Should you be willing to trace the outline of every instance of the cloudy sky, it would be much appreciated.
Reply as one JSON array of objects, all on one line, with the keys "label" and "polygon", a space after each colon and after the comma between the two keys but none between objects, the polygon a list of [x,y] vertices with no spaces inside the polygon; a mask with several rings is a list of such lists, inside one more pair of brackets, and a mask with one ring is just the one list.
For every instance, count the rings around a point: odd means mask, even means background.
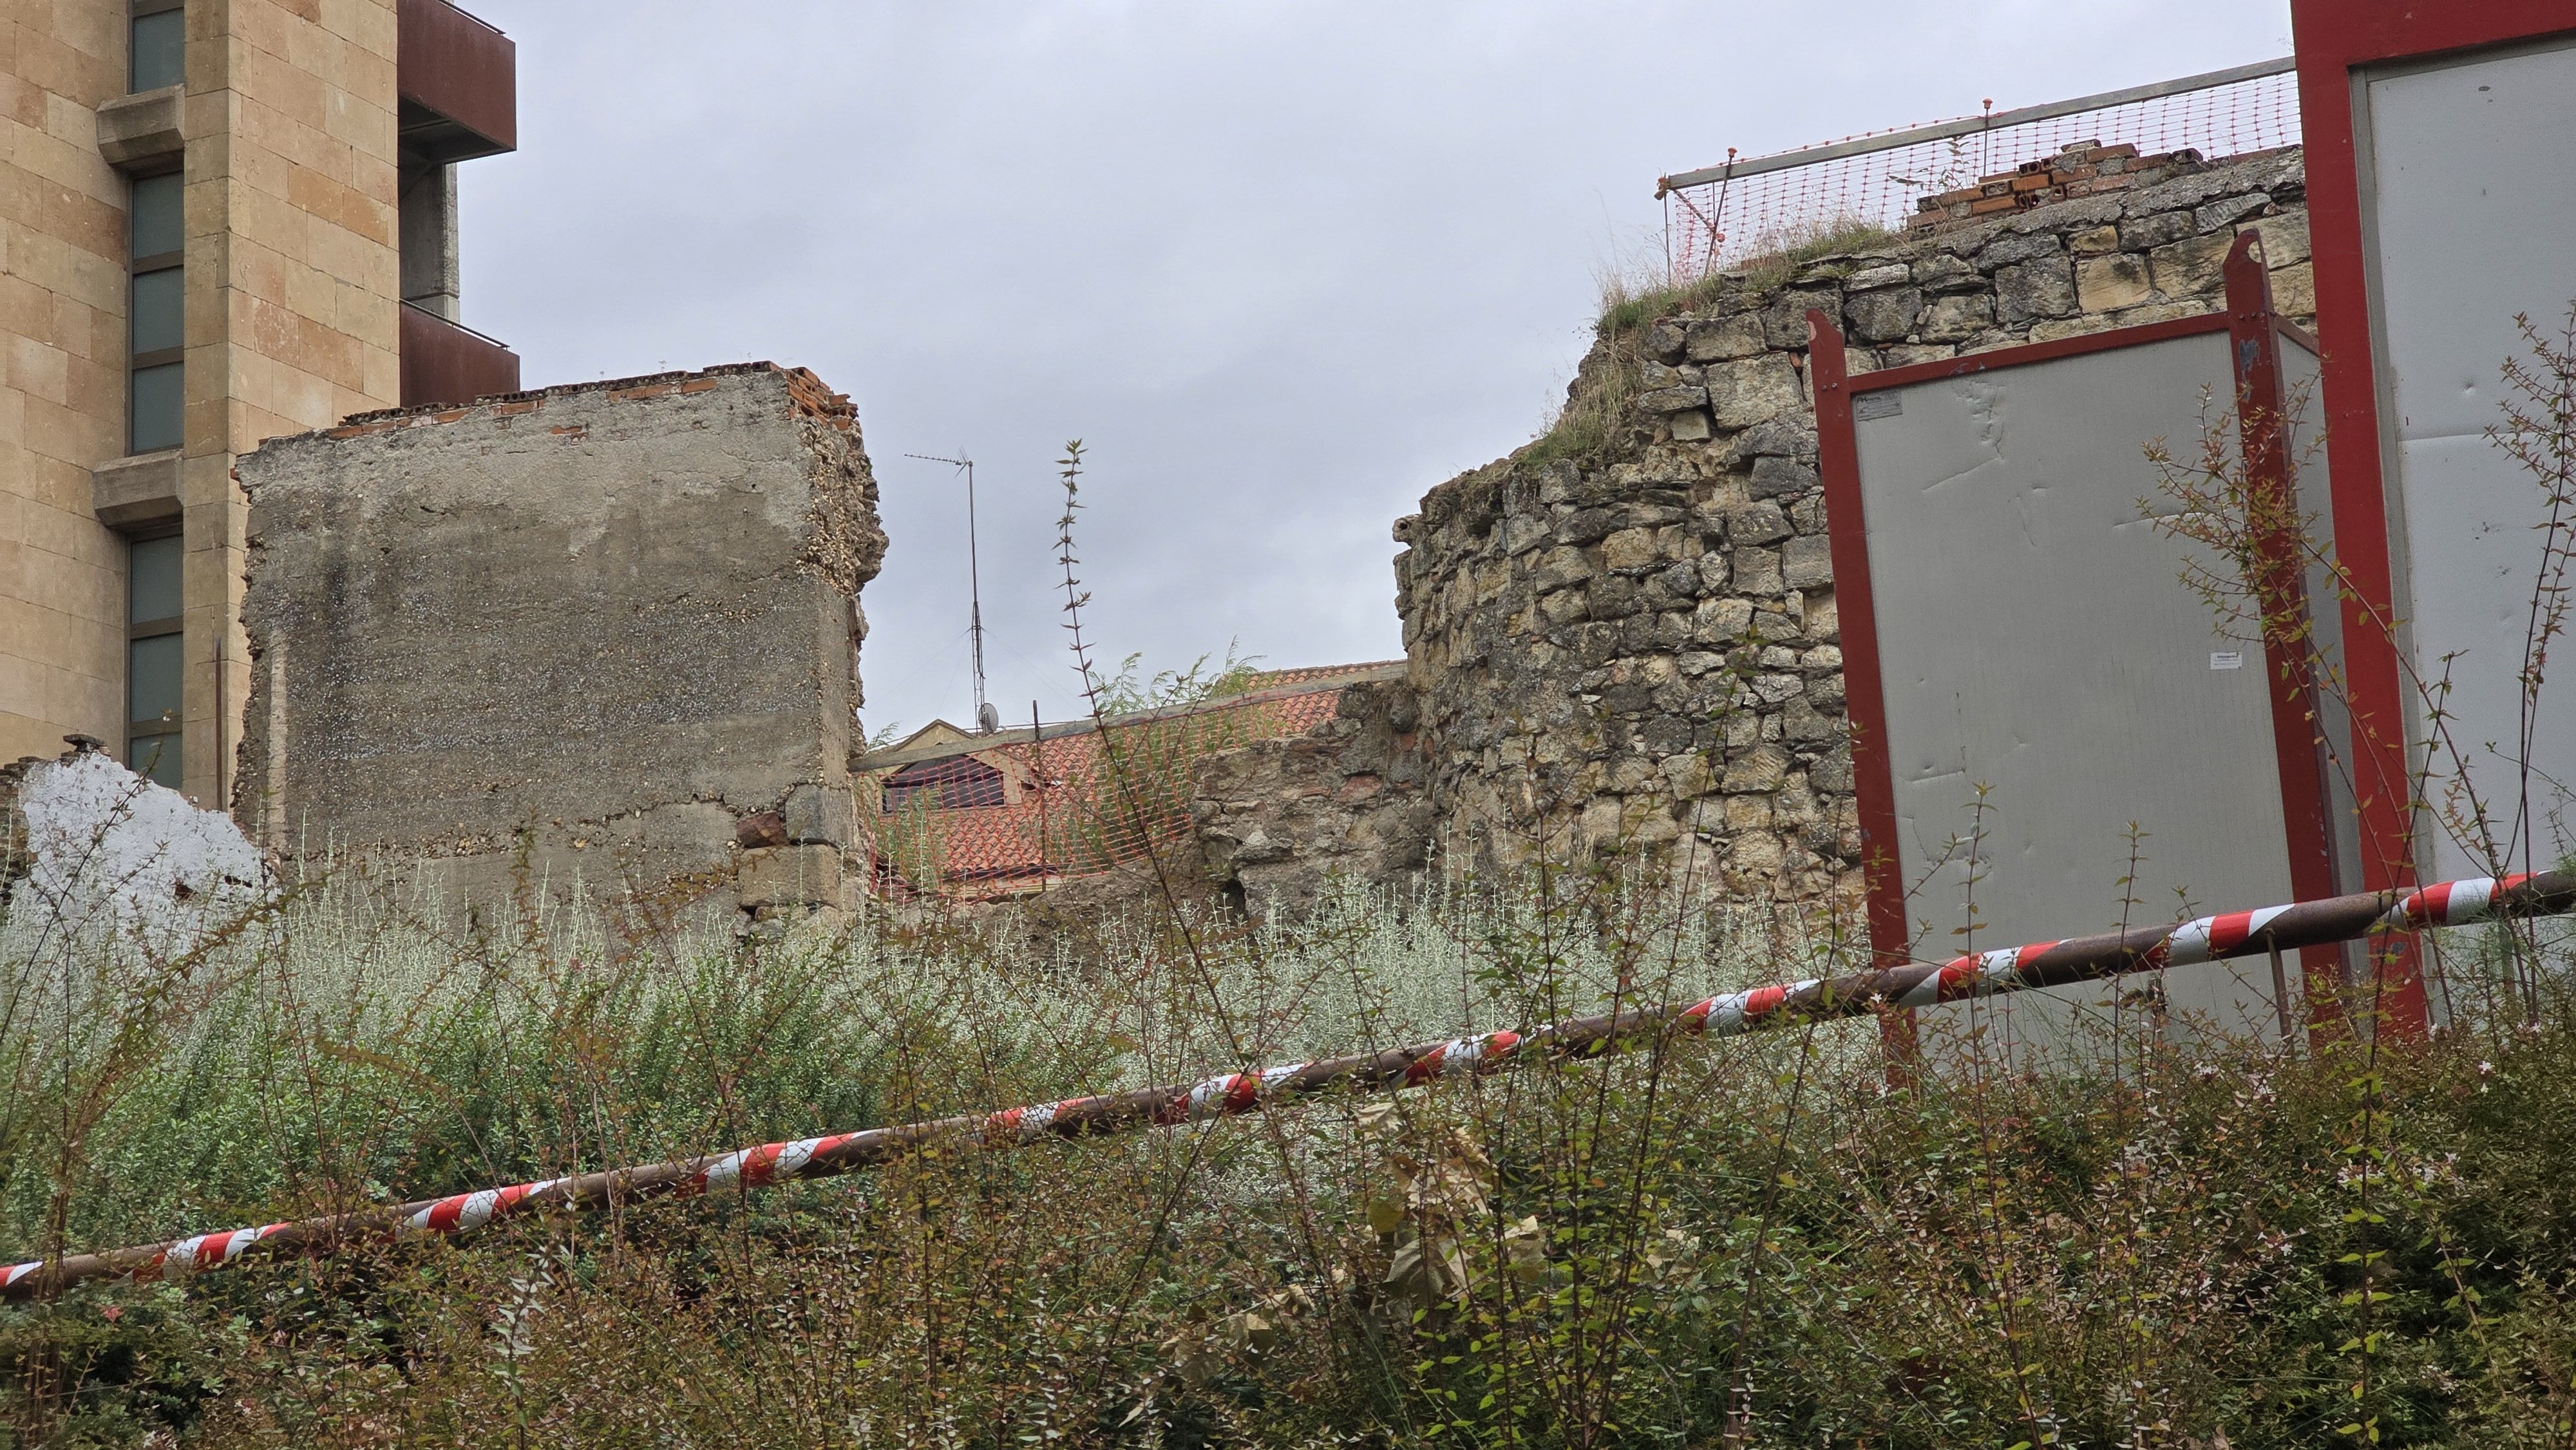
[{"label": "cloudy sky", "polygon": [[976,460],[990,693],[1007,721],[1080,714],[1052,545],[1062,441],[1080,436],[1090,452],[1080,536],[1087,629],[1112,658],[1136,650],[1156,669],[1229,647],[1283,667],[1399,656],[1388,527],[1432,485],[1522,444],[1543,424],[1585,345],[1600,273],[1660,255],[1657,175],[1911,122],[2059,99],[2288,53],[2286,0],[1553,0],[909,0],[464,0],[518,43],[521,150],[462,168],[466,321],[517,348],[530,386],[762,358],[808,366],[857,402],[892,539],[863,660],[870,726],[970,719],[964,495],[951,469],[902,456],[967,452]]}]

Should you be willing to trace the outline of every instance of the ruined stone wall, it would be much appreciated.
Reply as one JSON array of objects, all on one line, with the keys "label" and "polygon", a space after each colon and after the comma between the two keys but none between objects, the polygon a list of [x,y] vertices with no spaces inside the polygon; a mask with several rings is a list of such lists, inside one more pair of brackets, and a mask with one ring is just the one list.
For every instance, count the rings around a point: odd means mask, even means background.
[{"label": "ruined stone wall", "polygon": [[1420,748],[1419,712],[1410,687],[1400,678],[1356,683],[1340,690],[1334,715],[1300,735],[1264,740],[1210,755],[1199,767],[1194,792],[1195,845],[1201,868],[1245,913],[1267,919],[1294,916],[1314,906],[1336,877],[1378,887],[1408,884],[1430,862],[1436,819],[1427,791],[1427,760]]},{"label": "ruined stone wall", "polygon": [[1630,331],[1606,331],[1580,369],[1557,434],[1438,487],[1396,528],[1398,597],[1436,816],[1451,842],[1503,862],[1577,843],[1673,847],[1693,838],[1733,880],[1809,890],[1856,886],[1859,852],[1840,647],[1806,362],[1808,309],[1841,319],[1856,373],[2222,309],[2222,263],[2239,230],[2261,233],[2279,309],[2303,320],[2313,312],[2301,157],[2294,151],[2226,162],[2147,186],[2064,202],[1937,234],[1728,274]]},{"label": "ruined stone wall", "polygon": [[429,861],[450,891],[488,904],[522,878],[645,893],[678,881],[751,911],[840,902],[855,826],[847,762],[854,741],[861,587],[877,573],[885,546],[870,469],[851,408],[807,373],[759,364],[522,394],[469,407],[361,415],[342,427],[268,442],[239,465],[252,504],[246,626],[255,664],[235,812],[257,841],[290,857],[328,846]]}]

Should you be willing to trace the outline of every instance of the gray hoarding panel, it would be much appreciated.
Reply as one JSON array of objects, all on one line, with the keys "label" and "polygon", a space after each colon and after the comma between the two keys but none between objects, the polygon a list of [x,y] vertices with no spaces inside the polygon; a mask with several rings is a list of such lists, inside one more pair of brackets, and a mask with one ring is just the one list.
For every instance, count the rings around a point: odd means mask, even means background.
[{"label": "gray hoarding panel", "polygon": [[[1901,870],[1924,954],[1940,956],[2045,938],[2071,921],[2163,920],[2230,899],[2289,899],[2292,893],[2266,670],[2259,644],[2224,637],[2209,606],[2181,582],[2189,553],[2147,516],[2166,509],[2145,446],[2161,438],[2186,457],[2231,395],[2228,338],[2212,334],[2090,353],[1866,394],[1854,425],[1883,680]],[[2165,1008],[2239,1034],[2276,1034],[2267,967],[2188,968],[2167,974]],[[2011,1041],[2057,1041],[2076,1017],[2109,1011],[2103,988],[2012,998]],[[1972,936],[1966,836],[1979,831]]]},{"label": "gray hoarding panel", "polygon": [[2566,152],[2576,128],[2576,46],[2558,44],[2370,73],[2363,82],[2364,209],[2370,242],[2392,548],[2400,562],[2401,642],[2428,681],[2448,676],[2449,745],[2431,742],[2428,715],[2416,701],[2417,762],[2437,775],[2431,796],[2459,803],[2424,820],[2421,869],[2434,876],[2481,873],[2491,862],[2459,794],[2443,785],[2456,748],[2489,821],[2484,831],[2504,845],[2528,819],[2534,863],[2508,844],[2507,866],[2545,866],[2567,848],[2566,793],[2544,782],[2576,783],[2576,685],[2562,679],[2545,686],[2528,750],[2536,781],[2525,790],[2521,677],[2550,501],[2540,485],[2484,437],[2501,419],[2503,362],[2528,352],[2513,320],[2520,314],[2554,334],[2576,292],[2576,172]]}]

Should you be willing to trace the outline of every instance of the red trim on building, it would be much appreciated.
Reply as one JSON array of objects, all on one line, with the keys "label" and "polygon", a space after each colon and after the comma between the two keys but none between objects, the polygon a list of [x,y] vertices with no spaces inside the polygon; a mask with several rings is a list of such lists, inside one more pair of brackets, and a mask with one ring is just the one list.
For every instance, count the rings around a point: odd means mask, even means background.
[{"label": "red trim on building", "polygon": [[[2406,672],[2394,638],[2395,602],[2357,146],[2352,72],[2357,68],[2576,33],[2576,0],[2479,0],[2473,4],[2396,3],[2392,0],[2293,0],[2292,15],[2298,65],[2327,437],[2338,555],[2349,585],[2343,609],[2344,668],[2352,723],[2351,757],[2360,821],[2362,887],[2376,891],[2415,884],[2413,786],[2406,747],[2408,725]],[[2402,1037],[2428,1030],[2429,1010],[2412,937],[2399,940],[2377,986],[2384,1025]]]},{"label": "red trim on building", "polygon": [[[1898,830],[1863,498],[1852,411],[1855,395],[2190,337],[2230,333],[2241,416],[2249,419],[2239,444],[2276,489],[2288,487],[2280,405],[2278,333],[2286,327],[2272,310],[2267,276],[2251,235],[2239,239],[2227,263],[2230,305],[2225,313],[2115,329],[1852,376],[1843,338],[1822,311],[1809,311],[1810,361],[1847,698],[1853,740],[1855,793],[1862,835],[1868,923],[1875,962],[1884,967],[1911,960],[1912,944],[1898,852]],[[2274,734],[2294,890],[2302,900],[2333,896],[2332,839],[2304,651],[2266,637],[2266,667],[2286,688],[2273,702]],[[2341,956],[2331,948],[2302,955],[2302,972],[2310,986],[2311,1018],[2334,1011]],[[2271,540],[2270,555],[2284,566],[2270,582],[2270,596],[2303,613],[2306,588],[2295,547],[2285,538]],[[1915,1042],[1914,1012],[1910,1009],[1883,1017],[1881,1034],[1892,1054],[1910,1058]]]},{"label": "red trim on building", "polygon": [[[1821,309],[1808,312],[1810,378],[1818,427],[1819,467],[1827,510],[1829,552],[1834,571],[1838,635],[1843,653],[1847,715],[1851,728],[1855,796],[1861,831],[1867,923],[1876,968],[1900,965],[1912,959],[1905,894],[1896,860],[1897,822],[1886,736],[1884,678],[1878,653],[1874,595],[1862,519],[1861,488],[1851,408],[1852,393],[1844,339]],[[1894,1063],[1911,1062],[1917,1047],[1915,1013],[1904,1008],[1881,1015],[1882,1042]]]},{"label": "red trim on building", "polygon": [[[2321,711],[2312,663],[2305,567],[2296,522],[2299,516],[2291,478],[2280,354],[2283,325],[2274,309],[2260,237],[2240,233],[2224,265],[2240,453],[2250,488],[2259,493],[2272,524],[2254,539],[2265,670],[2273,688],[2271,713],[2294,899],[2317,900],[2337,894]],[[2303,948],[2300,957],[2311,1032],[2339,1023],[2343,982],[2340,946]]]}]

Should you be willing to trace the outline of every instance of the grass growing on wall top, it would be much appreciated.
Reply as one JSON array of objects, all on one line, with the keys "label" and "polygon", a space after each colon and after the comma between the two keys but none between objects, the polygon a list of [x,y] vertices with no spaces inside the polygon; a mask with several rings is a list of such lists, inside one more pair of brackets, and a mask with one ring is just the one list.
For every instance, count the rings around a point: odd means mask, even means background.
[{"label": "grass growing on wall top", "polygon": [[1563,403],[1540,435],[1515,455],[1516,461],[1535,466],[1566,460],[1587,463],[1599,460],[1615,441],[1622,426],[1636,426],[1628,405],[1640,389],[1643,333],[1658,318],[1705,310],[1729,292],[1767,293],[1776,289],[1800,268],[1821,258],[1895,242],[1898,236],[1873,222],[1847,217],[1816,221],[1763,239],[1764,253],[1726,270],[1686,281],[1672,278],[1658,265],[1606,269],[1600,277],[1600,309],[1594,324],[1595,341]]}]

